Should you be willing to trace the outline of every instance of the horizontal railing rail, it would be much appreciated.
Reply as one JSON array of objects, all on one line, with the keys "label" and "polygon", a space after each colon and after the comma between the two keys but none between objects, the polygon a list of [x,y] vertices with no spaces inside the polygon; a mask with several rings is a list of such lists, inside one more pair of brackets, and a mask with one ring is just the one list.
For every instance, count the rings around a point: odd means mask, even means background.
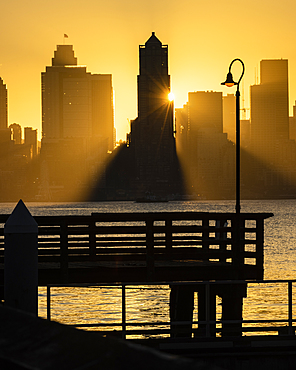
[{"label": "horizontal railing rail", "polygon": [[[222,326],[226,324],[231,333],[230,324],[238,324],[242,325],[242,332],[247,335],[254,335],[254,333],[274,334],[275,332],[279,335],[295,335],[296,325],[296,318],[293,318],[293,283],[296,284],[296,280],[279,280],[243,281],[235,280],[233,281],[178,282],[144,282],[92,284],[53,284],[47,286],[47,297],[46,304],[47,320],[51,321],[52,315],[52,305],[51,292],[53,288],[81,288],[86,287],[96,289],[104,288],[111,289],[116,288],[121,290],[121,320],[117,320],[105,322],[93,322],[91,323],[79,322],[69,325],[79,328],[103,328],[106,330],[100,330],[102,334],[113,335],[117,333],[124,339],[137,335],[144,337],[154,336],[163,337],[174,334],[175,332],[182,333],[182,326],[187,325],[192,325],[191,331],[193,335],[208,337],[214,337],[221,335],[222,330],[226,333]],[[218,320],[212,320],[208,319],[204,320],[180,321],[138,321],[138,322],[127,320],[127,310],[126,291],[129,289],[143,289],[143,285],[157,288],[165,286],[206,286],[206,300],[208,300],[211,288],[220,285],[235,285],[258,286],[267,284],[284,285],[284,290],[287,296],[287,304],[286,317],[282,318],[276,312],[276,317],[261,319],[224,320],[222,317]],[[207,306],[206,318],[210,318],[210,306]],[[205,329],[202,333],[198,329],[202,327]],[[59,301],[62,293],[59,290]],[[159,309],[158,304],[156,304],[155,310]],[[273,310],[272,304],[269,312]],[[113,331],[107,330],[110,327]],[[262,296],[262,300],[267,298]],[[273,304],[276,306],[277,302]]]}]

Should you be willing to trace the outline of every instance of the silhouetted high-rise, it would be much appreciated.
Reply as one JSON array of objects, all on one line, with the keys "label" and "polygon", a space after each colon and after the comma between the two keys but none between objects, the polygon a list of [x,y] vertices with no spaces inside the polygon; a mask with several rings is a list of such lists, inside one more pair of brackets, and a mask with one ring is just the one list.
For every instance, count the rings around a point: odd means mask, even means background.
[{"label": "silhouetted high-rise", "polygon": [[204,130],[211,130],[217,133],[223,133],[223,125],[222,92],[210,92],[198,91],[196,92],[188,92],[189,106],[189,130],[193,131]]},{"label": "silhouetted high-rise", "polygon": [[0,130],[7,129],[8,123],[8,118],[7,99],[7,90],[6,86],[3,81],[1,77],[0,80]]},{"label": "silhouetted high-rise", "polygon": [[252,86],[250,90],[251,106],[251,152],[255,160],[253,167],[254,174],[252,177],[255,184],[260,192],[265,188],[264,193],[270,196],[289,194],[295,186],[295,143],[289,140],[289,115],[288,74],[288,60],[284,59],[276,60],[262,60],[260,63],[260,84]]},{"label": "silhouetted high-rise", "polygon": [[[188,103],[181,109],[176,112],[177,142],[178,156],[181,160],[183,172],[186,178],[187,192],[192,195],[210,199],[221,197],[232,197],[234,186],[234,155],[233,146],[227,138],[227,134],[223,132],[223,123],[222,92],[212,92],[199,91],[188,93]],[[219,186],[217,186],[217,177],[219,180]]]},{"label": "silhouetted high-rise", "polygon": [[115,142],[112,74],[92,74],[86,71],[86,67],[77,65],[77,59],[74,54],[73,45],[58,45],[52,60],[52,66],[46,66],[46,72],[42,72],[42,123],[41,170],[42,176],[40,196],[47,199],[70,200],[82,200],[98,178],[104,171],[108,150],[113,151]]},{"label": "silhouetted high-rise", "polygon": [[20,145],[22,142],[22,130],[20,125],[16,123],[14,123],[9,125],[9,129],[11,130],[12,138],[15,144]]},{"label": "silhouetted high-rise", "polygon": [[173,101],[169,101],[170,85],[170,77],[168,73],[168,46],[162,44],[153,31],[151,36],[144,45],[140,45],[139,50],[138,99],[138,118],[132,122],[131,129],[131,144],[134,148],[135,152],[136,170],[136,175],[142,191],[167,192],[172,184],[172,178],[175,165],[175,141],[174,136]]},{"label": "silhouetted high-rise", "polygon": [[30,154],[31,158],[33,158],[37,156],[38,150],[37,131],[37,129],[33,129],[32,127],[25,127],[24,130],[24,144],[30,146]]},{"label": "silhouetted high-rise", "polygon": [[223,96],[223,132],[228,134],[228,139],[235,143],[236,141],[236,99],[234,94],[228,94],[225,96]]},{"label": "silhouetted high-rise", "polygon": [[275,141],[282,140],[287,140],[289,137],[289,119],[288,96],[288,60],[284,59],[278,60],[262,60],[260,63],[260,85],[251,86],[251,112],[252,142],[260,147],[262,151],[262,155],[269,152]]},{"label": "silhouetted high-rise", "polygon": [[56,50],[52,59],[52,66],[46,67],[46,72],[42,72],[42,139],[46,142],[53,139],[78,138],[87,138],[93,140],[96,138],[101,138],[108,141],[108,149],[113,151],[114,145],[114,122],[112,76],[109,74],[92,74],[87,72],[85,66],[78,66],[72,45],[58,45]]}]

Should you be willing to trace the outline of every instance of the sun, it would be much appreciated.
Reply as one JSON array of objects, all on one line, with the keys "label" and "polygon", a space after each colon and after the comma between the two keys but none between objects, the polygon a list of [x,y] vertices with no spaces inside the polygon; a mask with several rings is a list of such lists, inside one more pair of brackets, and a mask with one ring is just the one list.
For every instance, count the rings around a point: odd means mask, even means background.
[{"label": "sun", "polygon": [[168,95],[168,97],[169,101],[173,101],[175,98],[174,93],[170,92]]}]

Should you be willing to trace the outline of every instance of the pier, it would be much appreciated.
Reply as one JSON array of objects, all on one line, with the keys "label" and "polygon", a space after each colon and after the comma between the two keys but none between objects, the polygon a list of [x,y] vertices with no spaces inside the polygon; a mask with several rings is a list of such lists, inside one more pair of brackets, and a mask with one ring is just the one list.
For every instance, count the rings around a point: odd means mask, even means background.
[{"label": "pier", "polygon": [[[238,221],[236,213],[212,213],[176,212],[174,213],[144,213],[98,214],[94,213],[89,216],[38,216],[34,217],[38,225],[38,253],[39,285],[63,283],[87,283],[149,281],[178,281],[263,279],[263,268],[264,220],[274,215],[270,213],[241,213]],[[0,264],[4,264],[4,239],[3,226],[10,215],[0,215]]]},{"label": "pier", "polygon": [[[264,220],[274,215],[270,213],[241,213],[238,218],[236,213],[165,212],[161,213],[94,213],[88,216],[34,216],[38,226],[38,285],[46,287],[46,319],[51,322],[53,316],[52,293],[56,287],[70,287],[120,290],[119,302],[121,319],[114,322],[76,322],[70,325],[80,328],[98,332],[108,338],[117,337],[164,352],[199,359],[211,365],[222,365],[228,368],[250,364],[257,369],[261,363],[273,365],[281,363],[290,364],[295,362],[295,320],[293,316],[293,281],[264,281]],[[287,303],[284,317],[267,317],[251,320],[243,319],[243,300],[247,297],[250,286],[281,283],[286,291]],[[130,320],[127,303],[130,292],[147,287],[153,289],[168,289],[167,320],[153,320],[149,322]],[[4,256],[4,227],[9,215],[0,215],[0,284],[3,284]],[[217,296],[221,303],[221,312],[217,313]]]},{"label": "pier", "polygon": [[[198,291],[199,320],[203,321],[214,318],[216,313],[215,296],[222,297],[223,319],[237,321],[228,325],[224,325],[223,335],[241,335],[242,331],[241,327],[243,299],[246,295],[247,283],[236,284],[236,281],[255,280],[263,280],[264,264],[264,220],[274,215],[270,213],[242,213],[238,216],[234,213],[172,212],[174,213],[109,213],[105,214],[93,213],[89,216],[38,216],[34,218],[38,225],[38,285],[66,284],[135,283],[165,282],[170,285],[170,318],[173,328],[171,337],[190,337],[192,332],[192,313],[194,308],[193,295]],[[209,285],[185,283],[200,281],[233,281],[233,284],[220,284],[208,291]],[[0,253],[0,263],[3,268],[4,246],[3,227]],[[199,336],[207,335],[209,328],[205,325],[199,325]],[[0,222],[4,225],[9,215],[1,215]],[[177,322],[188,322],[180,327]],[[2,268],[0,278],[3,283],[3,270]]]}]

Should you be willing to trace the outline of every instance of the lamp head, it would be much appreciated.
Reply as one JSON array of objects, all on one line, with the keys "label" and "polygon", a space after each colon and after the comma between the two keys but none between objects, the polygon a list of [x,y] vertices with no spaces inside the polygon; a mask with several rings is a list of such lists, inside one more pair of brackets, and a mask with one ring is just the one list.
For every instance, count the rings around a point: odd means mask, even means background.
[{"label": "lamp head", "polygon": [[226,85],[227,87],[231,87],[235,85],[237,85],[237,83],[233,81],[233,77],[231,72],[230,71],[227,75],[226,81],[221,83],[221,85]]}]

